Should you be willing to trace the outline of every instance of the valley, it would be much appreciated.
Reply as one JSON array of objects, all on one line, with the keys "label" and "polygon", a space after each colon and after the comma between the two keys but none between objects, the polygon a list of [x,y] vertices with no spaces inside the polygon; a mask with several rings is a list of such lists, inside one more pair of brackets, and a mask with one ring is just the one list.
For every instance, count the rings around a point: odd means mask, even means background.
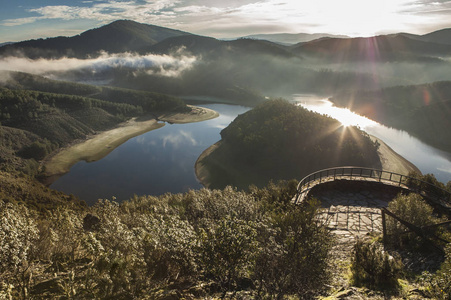
[{"label": "valley", "polygon": [[[393,33],[363,37],[334,34],[263,34],[234,39],[222,39],[124,19],[100,23],[98,27],[72,35],[0,43],[0,299],[225,299],[351,299],[355,297],[373,299],[445,299],[451,294],[449,231],[449,201],[439,205],[431,199],[436,190],[446,197],[451,191],[451,29],[443,29],[425,34]],[[329,209],[315,197],[307,197],[303,203],[293,203],[299,180],[321,169],[355,166],[406,174],[417,189],[389,188],[342,181],[314,188],[317,195],[327,195]],[[344,223],[334,205],[336,196],[340,207],[354,225],[361,223],[360,214],[351,209],[358,206],[365,218],[374,216],[389,229],[388,239],[375,229],[357,240],[333,226]],[[392,219],[383,222],[379,206],[368,210],[357,202],[361,194],[408,221],[417,236]],[[169,18],[174,11],[170,5],[158,17]],[[319,222],[320,216],[336,216],[336,222]],[[40,17],[18,20],[26,23],[38,21]],[[134,1],[108,12],[113,15]],[[193,12],[202,8],[194,6],[183,12]],[[150,4],[145,1],[137,9]]]}]

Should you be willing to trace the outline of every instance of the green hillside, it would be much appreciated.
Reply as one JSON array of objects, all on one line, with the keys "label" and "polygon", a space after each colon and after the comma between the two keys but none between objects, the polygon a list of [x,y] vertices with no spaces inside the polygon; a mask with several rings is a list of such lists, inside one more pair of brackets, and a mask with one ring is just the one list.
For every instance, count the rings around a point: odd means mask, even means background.
[{"label": "green hillside", "polygon": [[169,96],[155,93],[135,91],[109,87],[99,87],[59,81],[50,80],[43,77],[23,73],[11,72],[1,72],[8,75],[8,80],[1,84],[5,87],[0,87],[0,170],[17,171],[33,176],[37,176],[39,172],[39,162],[51,152],[68,144],[78,139],[85,139],[87,135],[93,134],[99,131],[110,129],[129,118],[144,115],[156,115],[162,112],[185,112],[189,109],[182,100]]},{"label": "green hillside", "polygon": [[271,180],[294,178],[300,179],[312,172],[319,170],[336,166],[353,165],[380,168],[380,163],[377,151],[377,144],[373,143],[365,133],[356,128],[345,128],[336,120],[307,110],[289,103],[283,100],[274,100],[261,104],[250,111],[237,117],[232,123],[221,132],[221,141],[219,147],[199,162],[205,165],[210,175],[207,181],[214,188],[220,188],[229,185],[245,188],[252,183],[262,187]]}]

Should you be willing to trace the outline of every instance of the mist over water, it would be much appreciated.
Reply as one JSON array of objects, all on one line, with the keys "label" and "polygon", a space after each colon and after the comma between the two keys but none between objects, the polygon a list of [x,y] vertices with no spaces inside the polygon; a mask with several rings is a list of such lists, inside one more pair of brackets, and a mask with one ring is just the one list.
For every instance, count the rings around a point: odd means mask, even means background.
[{"label": "mist over water", "polygon": [[441,182],[446,183],[451,180],[451,153],[445,152],[437,149],[424,143],[418,139],[409,135],[407,132],[387,127],[369,119],[354,113],[348,109],[335,107],[329,100],[313,95],[305,95],[297,94],[292,97],[293,101],[306,108],[312,111],[331,116],[344,124],[344,126],[357,126],[361,129],[369,134],[381,139],[383,141],[395,151],[402,156],[418,167],[423,174],[432,173]]}]

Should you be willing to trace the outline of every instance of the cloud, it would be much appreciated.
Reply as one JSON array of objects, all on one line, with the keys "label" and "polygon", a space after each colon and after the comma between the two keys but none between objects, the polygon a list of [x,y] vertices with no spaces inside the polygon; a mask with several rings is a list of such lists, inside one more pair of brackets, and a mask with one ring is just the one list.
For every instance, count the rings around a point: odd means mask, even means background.
[{"label": "cloud", "polygon": [[116,54],[111,54],[103,53],[100,57],[89,59],[64,58],[58,59],[42,59],[32,60],[28,58],[6,57],[0,59],[0,70],[4,70],[19,71],[36,74],[46,74],[54,72],[78,70],[89,70],[93,72],[101,71],[113,68],[127,67],[145,71],[152,74],[170,77],[174,77],[178,76],[184,71],[189,69],[198,61],[198,57],[185,55],[179,52],[173,56],[169,55],[156,55],[152,54],[144,55],[140,55],[128,53]]},{"label": "cloud", "polygon": [[178,1],[172,0],[161,0],[157,1],[129,1],[125,2],[121,1],[101,1],[103,2],[84,1],[78,6],[57,5],[49,6],[45,6],[28,10],[29,13],[38,14],[39,16],[27,18],[13,19],[9,19],[3,20],[0,24],[4,26],[13,26],[31,23],[41,20],[75,20],[84,19],[97,20],[103,22],[111,21],[119,19],[130,19],[143,22],[148,22],[153,18],[164,18],[165,15],[172,15],[171,12],[165,11],[178,3]]},{"label": "cloud", "polygon": [[398,31],[411,31],[412,27],[422,31],[433,26],[449,27],[451,23],[449,16],[451,12],[451,1],[424,0],[420,1],[408,0],[382,0],[378,1],[346,0],[331,0],[301,1],[295,0],[232,0],[228,1],[214,0],[159,0],[91,1],[76,1],[74,6],[60,5],[46,6],[30,9],[26,12],[34,16],[22,18],[3,20],[0,24],[6,26],[13,26],[48,20],[96,20],[99,25],[119,19],[129,19],[139,22],[175,28],[200,34],[211,35],[218,37],[226,37],[231,34],[241,34],[281,32],[301,32],[312,33],[323,32],[353,35],[372,35],[378,33]]},{"label": "cloud", "polygon": [[187,132],[183,130],[179,130],[181,131],[177,134],[169,134],[163,137],[163,148],[165,148],[167,144],[171,144],[173,148],[178,148],[182,145],[187,144],[189,144],[195,147],[198,143],[193,137],[191,132]]},{"label": "cloud", "polygon": [[27,24],[33,23],[42,18],[38,17],[29,17],[27,18],[10,19],[4,20],[2,23],[1,21],[1,25],[5,26],[10,27]]},{"label": "cloud", "polygon": [[8,82],[11,78],[10,73],[6,71],[2,70],[0,70],[0,83],[2,84]]}]

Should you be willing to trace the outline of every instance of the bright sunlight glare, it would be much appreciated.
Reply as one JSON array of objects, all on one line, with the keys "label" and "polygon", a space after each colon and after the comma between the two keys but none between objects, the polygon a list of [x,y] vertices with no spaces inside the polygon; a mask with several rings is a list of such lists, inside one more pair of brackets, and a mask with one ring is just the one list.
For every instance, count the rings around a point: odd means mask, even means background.
[{"label": "bright sunlight glare", "polygon": [[321,114],[327,115],[341,122],[343,126],[355,126],[359,127],[363,129],[368,127],[375,126],[377,123],[374,121],[367,118],[354,113],[348,109],[335,107],[332,102],[326,99],[313,99],[306,97],[295,97],[294,100],[298,102],[298,104],[307,109]]}]

